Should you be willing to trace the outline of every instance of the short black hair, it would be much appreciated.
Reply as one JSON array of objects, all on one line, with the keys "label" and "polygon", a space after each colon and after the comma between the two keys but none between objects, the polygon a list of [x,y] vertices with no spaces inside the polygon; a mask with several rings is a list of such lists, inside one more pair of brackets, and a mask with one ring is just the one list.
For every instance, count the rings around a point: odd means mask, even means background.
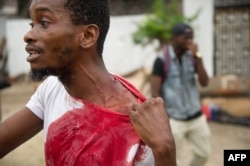
[{"label": "short black hair", "polygon": [[179,23],[175,25],[172,30],[172,36],[177,36],[183,34],[184,34],[186,29],[189,29],[193,31],[193,29],[191,28],[192,27],[187,24],[183,23]]},{"label": "short black hair", "polygon": [[71,15],[72,23],[75,25],[83,25],[94,24],[98,26],[100,33],[99,37],[97,41],[97,46],[98,52],[101,57],[103,50],[104,42],[109,29],[110,19],[109,8],[108,1],[106,0],[66,0],[64,7],[70,11],[71,11]]}]

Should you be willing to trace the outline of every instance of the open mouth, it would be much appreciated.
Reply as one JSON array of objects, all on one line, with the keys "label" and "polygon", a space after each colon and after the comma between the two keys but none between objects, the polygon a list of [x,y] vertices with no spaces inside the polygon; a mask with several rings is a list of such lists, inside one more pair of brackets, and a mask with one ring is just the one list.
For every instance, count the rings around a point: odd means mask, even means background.
[{"label": "open mouth", "polygon": [[27,61],[30,62],[32,62],[36,60],[41,54],[39,52],[35,51],[30,51],[28,52],[29,54],[28,58],[27,56]]},{"label": "open mouth", "polygon": [[41,53],[42,52],[38,51],[39,50],[33,47],[27,46],[26,49],[27,53],[28,51],[29,56],[27,58],[28,63],[29,62],[33,62],[37,59],[38,59],[41,54]]},{"label": "open mouth", "polygon": [[30,54],[31,57],[33,54],[38,54],[38,52],[36,51],[31,51],[33,50],[27,52]]}]

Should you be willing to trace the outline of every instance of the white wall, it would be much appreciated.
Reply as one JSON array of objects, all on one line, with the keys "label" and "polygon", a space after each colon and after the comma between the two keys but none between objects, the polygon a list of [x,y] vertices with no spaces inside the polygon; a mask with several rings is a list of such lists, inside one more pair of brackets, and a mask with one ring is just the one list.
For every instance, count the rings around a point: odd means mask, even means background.
[{"label": "white wall", "polygon": [[214,43],[213,25],[214,5],[214,1],[212,0],[183,0],[183,7],[184,15],[188,17],[192,16],[199,9],[201,9],[201,12],[196,20],[192,23],[192,27],[194,28],[195,36],[195,40],[197,43],[199,47],[200,52],[203,54],[203,61],[206,69],[209,75],[209,76],[213,76],[213,52],[214,48],[213,41]]},{"label": "white wall", "polygon": [[136,70],[144,66],[151,67],[156,56],[155,50],[158,44],[159,43],[152,43],[152,45],[148,45],[144,47],[134,44],[132,38],[132,33],[136,31],[137,27],[137,23],[145,19],[145,15],[137,15],[133,16],[123,16],[111,17],[111,21],[110,28],[106,41],[104,51],[104,60],[109,71],[120,74],[126,74]]},{"label": "white wall", "polygon": [[26,61],[28,54],[25,50],[25,43],[23,39],[24,35],[30,28],[29,23],[31,22],[27,19],[14,19],[12,20],[8,20],[6,23],[6,28],[7,44],[8,58],[8,62],[9,74],[13,76],[23,73],[28,73],[29,71],[29,65]]},{"label": "white wall", "polygon": [[[143,47],[136,45],[133,43],[131,34],[136,30],[136,23],[144,19],[145,15],[137,15],[133,16],[111,17],[111,22],[103,53],[104,60],[107,67],[110,72],[123,75],[131,72],[142,67],[142,66],[151,67],[156,56],[155,50],[157,43]],[[203,61],[210,77],[213,75],[213,0],[184,0],[183,8],[185,16],[192,16],[197,9],[201,8],[202,10],[199,16],[193,25],[195,32],[195,41],[198,43],[200,51],[204,56]],[[8,63],[9,67],[9,73],[12,75],[16,75],[25,72],[29,72],[29,64],[25,61],[28,55],[25,51],[25,44],[23,40],[24,34],[30,29],[29,24],[30,20],[26,19],[20,20],[19,18],[14,20],[8,20],[6,24],[7,44],[9,59]]]},{"label": "white wall", "polygon": [[[111,21],[110,28],[104,47],[103,57],[107,68],[110,72],[122,75],[129,73],[144,66],[148,66],[151,67],[154,59],[156,57],[155,48],[158,44],[148,46],[144,48],[140,46],[133,43],[131,35],[136,29],[136,22],[138,22],[144,18],[141,14],[136,16],[111,17]],[[23,37],[30,28],[28,19],[14,19],[12,20],[8,20],[6,24],[7,48],[9,57],[8,61],[9,71],[10,75],[16,75],[22,73],[29,73],[29,63],[25,61],[28,55],[25,50],[25,42],[23,41]]]}]

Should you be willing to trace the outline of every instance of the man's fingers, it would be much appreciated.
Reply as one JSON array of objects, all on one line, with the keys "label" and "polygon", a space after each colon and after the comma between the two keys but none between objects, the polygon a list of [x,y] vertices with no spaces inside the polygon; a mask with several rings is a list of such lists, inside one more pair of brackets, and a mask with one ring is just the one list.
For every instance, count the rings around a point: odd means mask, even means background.
[{"label": "man's fingers", "polygon": [[129,117],[132,123],[135,123],[138,115],[138,112],[140,105],[136,103],[132,105],[132,109],[133,110],[129,111]]},{"label": "man's fingers", "polygon": [[133,104],[132,105],[132,109],[133,111],[137,111],[140,106],[139,104],[135,103]]},{"label": "man's fingers", "polygon": [[160,106],[164,105],[164,102],[162,98],[160,97],[156,97],[158,98],[150,98],[144,101],[143,103],[139,104],[136,103],[132,105],[132,110],[135,111],[140,111],[142,109],[146,109],[146,110],[150,108],[152,109],[156,109],[153,107],[158,107],[160,103]]},{"label": "man's fingers", "polygon": [[156,100],[157,102],[163,104],[164,106],[164,101],[161,97],[157,97]]}]

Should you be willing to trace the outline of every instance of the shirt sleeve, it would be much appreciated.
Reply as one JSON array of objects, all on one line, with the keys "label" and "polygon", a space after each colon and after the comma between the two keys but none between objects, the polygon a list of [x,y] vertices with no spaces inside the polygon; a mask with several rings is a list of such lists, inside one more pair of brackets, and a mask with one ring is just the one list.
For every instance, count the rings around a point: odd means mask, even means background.
[{"label": "shirt sleeve", "polygon": [[159,57],[157,57],[155,61],[153,66],[152,75],[163,76],[164,76],[164,65],[163,60]]},{"label": "shirt sleeve", "polygon": [[32,95],[30,99],[26,105],[26,107],[30,109],[31,111],[32,112],[41,119],[44,120],[44,106],[42,98],[44,90],[44,82],[40,84],[33,95]]},{"label": "shirt sleeve", "polygon": [[38,87],[34,94],[32,95],[30,99],[26,105],[26,107],[30,109],[31,111],[32,112],[41,119],[44,120],[44,114],[46,102],[48,100],[49,96],[50,93],[54,86],[51,83],[53,80],[54,79],[49,77],[43,81]]}]

